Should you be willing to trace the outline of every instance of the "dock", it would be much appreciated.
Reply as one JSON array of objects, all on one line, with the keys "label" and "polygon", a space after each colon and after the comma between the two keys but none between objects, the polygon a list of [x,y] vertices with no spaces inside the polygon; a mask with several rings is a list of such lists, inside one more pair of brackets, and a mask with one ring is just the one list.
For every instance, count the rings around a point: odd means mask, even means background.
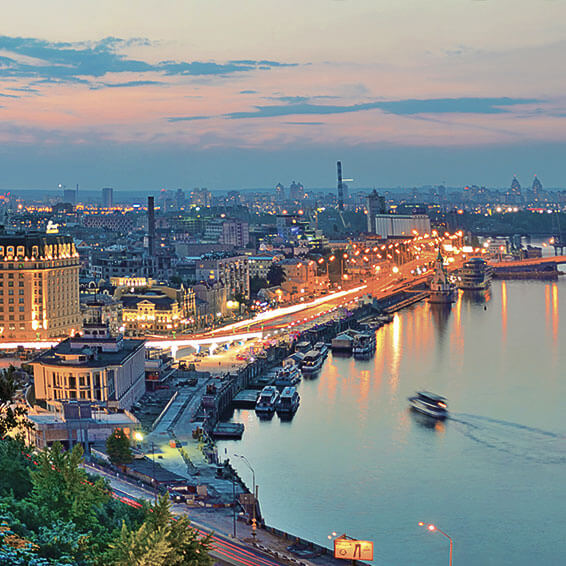
[{"label": "dock", "polygon": [[258,390],[248,389],[241,391],[233,398],[232,403],[233,407],[238,408],[254,408],[256,403],[259,392]]},{"label": "dock", "polygon": [[213,439],[239,439],[242,437],[244,430],[244,424],[240,423],[218,423],[214,428],[212,433]]}]

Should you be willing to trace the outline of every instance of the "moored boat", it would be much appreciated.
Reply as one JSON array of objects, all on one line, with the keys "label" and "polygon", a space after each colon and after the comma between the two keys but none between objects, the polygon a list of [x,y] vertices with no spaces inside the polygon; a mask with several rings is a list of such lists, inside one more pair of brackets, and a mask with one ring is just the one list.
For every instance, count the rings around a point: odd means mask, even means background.
[{"label": "moored boat", "polygon": [[275,386],[265,386],[259,396],[255,407],[255,411],[260,414],[272,414],[275,410],[277,402],[279,398],[279,392]]},{"label": "moored boat", "polygon": [[490,286],[492,275],[492,270],[485,260],[479,257],[475,257],[464,263],[459,273],[458,280],[458,287],[463,290],[485,290]]},{"label": "moored boat", "polygon": [[278,390],[282,390],[287,387],[296,385],[301,379],[301,372],[296,364],[292,364],[282,368],[277,372],[275,380],[275,385]]},{"label": "moored boat", "polygon": [[352,350],[355,358],[360,358],[369,357],[375,352],[376,346],[376,340],[375,331],[372,330],[364,333],[359,333],[354,337],[354,341]]},{"label": "moored boat", "polygon": [[408,398],[412,409],[418,412],[437,419],[441,420],[445,419],[448,415],[447,403],[445,398],[439,395],[424,391],[417,392],[415,396]]},{"label": "moored boat", "polygon": [[282,392],[277,402],[276,409],[279,414],[285,414],[287,415],[294,414],[298,408],[300,403],[300,397],[295,387],[286,387]]},{"label": "moored boat", "polygon": [[306,353],[302,363],[301,370],[303,374],[309,374],[316,373],[322,366],[324,362],[324,358],[320,351],[316,350],[311,350]]}]

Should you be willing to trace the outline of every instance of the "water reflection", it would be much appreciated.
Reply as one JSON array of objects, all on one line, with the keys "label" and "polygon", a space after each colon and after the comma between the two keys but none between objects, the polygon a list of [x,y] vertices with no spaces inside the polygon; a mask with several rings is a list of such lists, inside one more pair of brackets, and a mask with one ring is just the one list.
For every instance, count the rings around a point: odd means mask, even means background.
[{"label": "water reflection", "polygon": [[502,333],[502,339],[505,344],[507,335],[507,285],[505,281],[501,281],[501,311]]},{"label": "water reflection", "polygon": [[447,330],[447,326],[450,318],[451,310],[451,304],[430,304],[429,307],[433,323],[436,328],[439,338],[443,339],[445,335]]},{"label": "water reflection", "polygon": [[412,421],[420,427],[426,429],[433,430],[437,433],[444,434],[446,430],[446,426],[445,421],[440,420],[426,415],[410,409],[407,410],[411,415]]}]

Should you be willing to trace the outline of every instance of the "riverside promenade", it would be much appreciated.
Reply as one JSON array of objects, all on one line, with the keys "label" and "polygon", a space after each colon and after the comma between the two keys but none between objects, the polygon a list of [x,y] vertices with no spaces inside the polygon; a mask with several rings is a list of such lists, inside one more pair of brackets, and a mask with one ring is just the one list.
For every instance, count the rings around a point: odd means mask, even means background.
[{"label": "riverside promenade", "polygon": [[[345,560],[334,559],[332,550],[317,545],[292,534],[268,527],[257,528],[255,540],[252,534],[252,528],[242,515],[236,515],[235,537],[234,533],[234,518],[233,509],[222,509],[189,505],[181,503],[171,503],[173,514],[188,516],[194,527],[202,531],[203,535],[213,533],[213,548],[212,556],[224,563],[251,566],[273,566],[277,564],[301,566],[344,566]],[[123,477],[105,471],[84,463],[86,471],[100,476],[107,480],[115,494],[118,498],[151,501],[155,499],[155,492]]]}]

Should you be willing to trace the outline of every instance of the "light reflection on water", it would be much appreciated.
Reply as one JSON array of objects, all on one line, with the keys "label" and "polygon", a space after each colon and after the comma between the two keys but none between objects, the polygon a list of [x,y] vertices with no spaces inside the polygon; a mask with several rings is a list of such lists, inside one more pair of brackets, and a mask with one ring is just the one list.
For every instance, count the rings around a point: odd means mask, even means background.
[{"label": "light reflection on water", "polygon": [[[566,423],[563,416],[566,382],[563,371],[566,349],[557,347],[566,325],[559,315],[559,302],[566,291],[566,282],[494,281],[490,294],[462,294],[449,310],[422,303],[395,315],[394,321],[378,331],[376,356],[368,361],[329,357],[319,377],[300,383],[301,406],[291,423],[281,423],[277,417],[266,423],[258,421],[253,411],[235,412],[234,419],[245,423],[247,429],[241,442],[222,442],[218,453],[244,453],[254,466],[263,509],[268,523],[327,545],[327,533],[337,531],[376,542],[375,564],[423,566],[447,561],[446,541],[419,529],[417,521],[435,522],[455,539],[454,562],[460,566],[561,564],[566,553],[563,531],[566,494],[563,485],[566,462]],[[422,387],[447,396],[453,418],[441,424],[408,411],[406,398]],[[246,468],[239,470],[246,479]]]}]

